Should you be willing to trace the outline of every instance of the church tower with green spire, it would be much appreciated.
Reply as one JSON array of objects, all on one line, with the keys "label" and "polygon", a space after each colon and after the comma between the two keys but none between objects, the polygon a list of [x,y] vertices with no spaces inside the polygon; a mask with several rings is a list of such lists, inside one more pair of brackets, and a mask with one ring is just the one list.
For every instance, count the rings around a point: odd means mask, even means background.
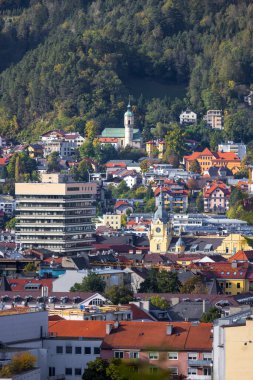
[{"label": "church tower with green spire", "polygon": [[158,202],[158,206],[153,218],[148,236],[150,243],[150,253],[154,253],[163,254],[167,253],[172,237],[170,228],[169,223],[169,219],[168,214],[164,207],[162,188],[161,187]]},{"label": "church tower with green spire", "polygon": [[133,140],[134,122],[134,115],[131,109],[130,99],[129,97],[129,102],[127,108],[127,110],[124,115],[124,120],[125,134],[125,138],[124,145],[125,147],[129,145],[130,146],[134,145],[133,144]]}]

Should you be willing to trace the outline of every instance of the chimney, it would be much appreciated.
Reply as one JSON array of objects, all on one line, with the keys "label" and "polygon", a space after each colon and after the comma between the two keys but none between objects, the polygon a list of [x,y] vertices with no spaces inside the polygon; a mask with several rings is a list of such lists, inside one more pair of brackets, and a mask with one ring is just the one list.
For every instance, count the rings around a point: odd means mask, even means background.
[{"label": "chimney", "polygon": [[113,324],[111,323],[107,323],[106,326],[106,335],[110,335],[110,333],[113,327]]},{"label": "chimney", "polygon": [[237,261],[233,260],[235,261],[232,261],[231,268],[237,268]]},{"label": "chimney", "polygon": [[206,302],[204,298],[203,300],[203,313],[207,312],[206,311]]},{"label": "chimney", "polygon": [[166,335],[172,335],[173,329],[173,325],[167,325],[166,328]]}]

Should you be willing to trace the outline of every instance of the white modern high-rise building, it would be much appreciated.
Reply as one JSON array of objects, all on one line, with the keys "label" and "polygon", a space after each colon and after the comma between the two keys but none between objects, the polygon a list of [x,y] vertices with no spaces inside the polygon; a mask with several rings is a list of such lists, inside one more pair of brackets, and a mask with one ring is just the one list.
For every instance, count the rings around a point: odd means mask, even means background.
[{"label": "white modern high-rise building", "polygon": [[16,183],[15,187],[16,191],[16,199],[17,223],[16,227],[17,241],[21,244],[22,248],[42,248],[47,249],[62,255],[74,255],[81,253],[89,252],[91,248],[91,244],[94,240],[94,227],[92,223],[92,218],[95,214],[95,207],[94,203],[97,183],[66,182],[66,177],[62,174],[42,174],[42,183]]}]

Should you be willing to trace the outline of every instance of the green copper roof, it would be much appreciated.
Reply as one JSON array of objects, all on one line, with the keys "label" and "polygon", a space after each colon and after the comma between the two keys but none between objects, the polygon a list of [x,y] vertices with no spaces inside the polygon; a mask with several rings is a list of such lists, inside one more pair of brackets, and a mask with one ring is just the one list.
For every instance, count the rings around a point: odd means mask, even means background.
[{"label": "green copper roof", "polygon": [[[105,128],[102,133],[101,136],[104,137],[124,138],[125,136],[125,128]],[[140,140],[140,133],[138,129],[134,129],[133,132],[133,140]]]}]

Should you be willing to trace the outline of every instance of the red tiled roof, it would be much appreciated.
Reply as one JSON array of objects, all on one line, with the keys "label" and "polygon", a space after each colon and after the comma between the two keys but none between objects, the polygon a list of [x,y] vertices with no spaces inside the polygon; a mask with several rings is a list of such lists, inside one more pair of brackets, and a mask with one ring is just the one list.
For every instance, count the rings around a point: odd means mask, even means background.
[{"label": "red tiled roof", "polygon": [[100,137],[98,138],[100,139],[98,139],[100,143],[118,143],[118,138],[101,137]]},{"label": "red tiled roof", "polygon": [[[47,286],[49,289],[49,291],[52,291],[52,285],[53,279],[43,279],[39,280],[35,279],[19,279],[21,278],[15,279],[9,279],[8,277],[8,281],[11,287],[12,291],[18,292],[26,290],[25,289],[25,285],[29,283],[36,284],[41,284],[41,286]],[[30,289],[29,291],[31,291]]]},{"label": "red tiled roof", "polygon": [[216,182],[213,182],[210,188],[206,189],[204,192],[204,197],[208,197],[212,195],[212,194],[216,189],[220,189],[224,194],[225,195],[229,196],[231,192],[229,188],[226,185],[226,184],[220,181]]},{"label": "red tiled roof", "polygon": [[240,161],[239,157],[234,153],[230,152],[212,152],[207,148],[206,148],[201,152],[194,152],[190,155],[186,156],[184,156],[184,159],[188,161],[192,161],[196,159],[201,158],[201,156],[209,156],[213,157],[213,161],[215,162],[215,160],[224,160],[231,161],[235,160],[236,161]]},{"label": "red tiled roof", "polygon": [[230,262],[225,263],[223,262],[215,262],[213,263],[201,263],[201,267],[198,266],[198,263],[194,264],[196,268],[197,267],[201,268],[202,273],[207,277],[225,279],[243,279],[247,278],[247,272],[250,264],[249,263],[245,263],[237,264],[237,268],[233,268]]},{"label": "red tiled roof", "polygon": [[[195,326],[188,322],[175,323],[157,322],[133,322],[122,322],[117,329],[113,329],[110,334],[105,336],[101,349],[136,349],[149,350],[151,346],[153,349],[162,350],[160,351],[171,349],[186,351],[190,350],[205,351],[212,351],[212,336],[211,332],[212,324],[208,323],[200,323],[199,325]],[[167,325],[172,325],[173,328],[171,336],[166,334]]]},{"label": "red tiled roof", "polygon": [[99,339],[97,338],[103,339],[106,335],[106,325],[110,322],[106,321],[93,321],[89,320],[85,321],[67,320],[59,320],[57,321],[49,321],[48,329],[50,334],[52,333],[59,337],[77,337],[90,338]]},{"label": "red tiled roof", "polygon": [[7,164],[8,160],[8,158],[6,157],[2,158],[1,156],[0,159],[0,165],[3,166]]},{"label": "red tiled roof", "polygon": [[105,167],[109,168],[120,167],[126,168],[127,166],[127,164],[123,162],[111,163],[109,162],[105,164]]},{"label": "red tiled roof", "polygon": [[130,204],[126,201],[117,201],[114,206],[114,208],[117,208],[123,205],[130,206]]},{"label": "red tiled roof", "polygon": [[133,304],[130,303],[129,305],[133,315],[133,320],[148,320],[146,319],[152,320],[152,318],[144,311],[140,309],[137,305]]},{"label": "red tiled roof", "polygon": [[249,261],[249,259],[253,260],[253,250],[249,251],[246,251],[240,250],[228,259],[229,262],[238,261]]}]

